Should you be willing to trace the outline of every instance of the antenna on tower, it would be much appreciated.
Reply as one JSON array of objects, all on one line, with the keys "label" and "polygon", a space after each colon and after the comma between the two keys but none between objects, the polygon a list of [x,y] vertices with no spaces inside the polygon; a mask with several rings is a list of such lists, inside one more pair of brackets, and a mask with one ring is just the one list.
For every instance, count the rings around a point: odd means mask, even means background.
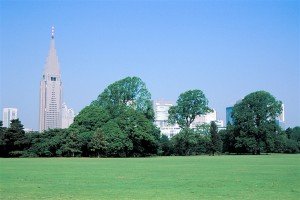
[{"label": "antenna on tower", "polygon": [[51,31],[51,38],[54,39],[54,29],[55,31],[54,26],[52,26]]}]

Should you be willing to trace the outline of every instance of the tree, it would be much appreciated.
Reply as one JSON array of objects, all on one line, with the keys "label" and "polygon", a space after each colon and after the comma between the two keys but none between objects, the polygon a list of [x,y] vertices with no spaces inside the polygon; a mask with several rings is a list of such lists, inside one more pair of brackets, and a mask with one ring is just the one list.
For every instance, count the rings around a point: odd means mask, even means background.
[{"label": "tree", "polygon": [[211,138],[210,144],[211,142],[210,149],[213,156],[215,156],[213,155],[217,152],[222,152],[222,141],[219,134],[218,133],[218,129],[216,123],[213,121],[212,120],[210,127],[210,140]]},{"label": "tree", "polygon": [[2,147],[4,151],[1,155],[5,157],[11,156],[18,157],[16,156],[21,156],[25,147],[27,143],[27,141],[25,135],[25,131],[23,130],[23,126],[20,120],[18,119],[13,119],[12,121],[11,119],[10,127],[6,129],[7,128],[1,128],[1,133],[2,131],[1,137],[1,141]]},{"label": "tree", "polygon": [[195,147],[194,150],[194,154],[197,155],[210,153],[210,140],[209,136],[205,135],[197,134],[197,133],[195,134],[196,140],[197,142]]},{"label": "tree", "polygon": [[105,137],[107,144],[107,151],[106,151],[108,156],[119,157],[125,157],[131,153],[128,152],[131,152],[133,148],[133,144],[131,140],[129,138],[128,134],[121,130],[115,119],[113,119],[106,123],[101,129],[105,136]]},{"label": "tree", "polygon": [[198,142],[196,136],[196,135],[192,129],[182,129],[180,132],[171,138],[171,142],[173,147],[173,150],[176,155],[180,155],[184,156],[191,155],[195,155]]},{"label": "tree", "polygon": [[166,156],[167,156],[171,155],[172,151],[171,143],[168,137],[169,136],[167,136],[163,134],[162,134],[159,141],[159,155]]},{"label": "tree", "polygon": [[123,133],[127,135],[127,137],[131,140],[132,144],[132,150],[129,154],[129,156],[147,156],[157,154],[159,143],[160,132],[155,126],[152,121],[146,118],[146,116],[139,112],[127,106],[118,117],[114,119]]},{"label": "tree", "polygon": [[[70,141],[65,143],[75,147],[72,148],[64,143],[61,148],[70,153],[71,150],[78,150],[77,143],[81,144],[80,153],[83,155],[88,155],[94,152],[101,153],[99,141],[101,135],[94,136],[94,132],[101,131],[107,143],[106,156],[144,156],[156,154],[158,149],[159,130],[153,125],[154,113],[151,101],[151,96],[146,87],[144,82],[140,78],[134,77],[128,77],[110,85],[99,95],[97,100],[93,101],[90,105],[84,108],[74,120],[74,122],[68,130],[71,132],[76,132],[76,139],[72,140],[68,137]],[[76,141],[75,144],[71,141]]]},{"label": "tree", "polygon": [[195,119],[197,115],[202,115],[212,111],[208,106],[208,101],[204,94],[201,90],[190,90],[180,94],[180,95],[177,101],[177,105],[170,107],[169,111],[169,122],[172,124],[178,123],[178,124],[182,129],[189,128],[191,124]]},{"label": "tree", "polygon": [[149,120],[154,120],[154,113],[152,104],[151,99],[151,94],[147,89],[145,84],[140,78],[136,77],[127,77],[120,80],[110,85],[99,95],[97,100],[92,103],[96,105],[100,105],[107,109],[116,116],[119,115],[119,107],[123,107],[125,106],[130,107],[144,114]]},{"label": "tree", "polygon": [[226,130],[220,130],[219,133],[222,140],[223,146],[223,152],[228,153],[239,153],[235,147],[236,141],[234,133],[234,126],[229,123],[226,128]]},{"label": "tree", "polygon": [[99,128],[108,121],[111,117],[108,111],[102,107],[101,106],[97,106],[93,104],[87,106],[83,109],[80,112],[75,118],[74,121],[70,127],[70,129],[78,130],[78,132],[85,132],[98,130],[96,129]]},{"label": "tree", "polygon": [[6,127],[3,127],[3,123],[0,119],[0,155],[1,157],[5,157],[9,154],[8,153],[6,149],[6,141],[7,143],[6,138]]},{"label": "tree", "polygon": [[103,133],[101,129],[97,129],[94,134],[91,140],[91,150],[95,152],[96,152],[98,158],[99,157],[101,156],[99,155],[104,155],[106,152],[107,146],[107,142]]},{"label": "tree", "polygon": [[275,121],[276,117],[280,115],[282,109],[281,106],[282,103],[269,93],[265,91],[258,91],[250,94],[245,97],[241,102],[234,105],[232,113],[233,120],[234,132],[236,142],[235,146],[237,150],[243,151],[250,152],[254,154],[260,154],[262,150],[268,151],[273,144],[272,139],[276,133],[277,133],[281,130]]},{"label": "tree", "polygon": [[290,137],[289,138],[295,141],[300,142],[300,127],[298,126],[297,126],[293,128],[290,134]]},{"label": "tree", "polygon": [[62,156],[62,144],[65,140],[67,130],[65,129],[50,129],[40,133],[36,133],[26,134],[27,139],[30,141],[30,146],[25,152],[25,156],[35,157],[36,156],[45,157],[49,157]]},{"label": "tree", "polygon": [[93,136],[95,132],[96,131],[90,131],[78,132],[77,130],[78,134],[78,140],[81,145],[81,155],[85,157],[88,157],[94,154],[94,151],[91,151],[91,141]]},{"label": "tree", "polygon": [[81,148],[82,145],[80,140],[79,139],[78,135],[79,135],[77,131],[71,130],[73,131],[66,131],[65,135],[63,139],[61,147],[61,151],[62,155],[75,157],[75,155],[79,155],[82,153]]},{"label": "tree", "polygon": [[287,136],[287,138],[285,142],[285,153],[298,153],[300,150],[300,127],[298,126],[297,126],[293,128],[288,128],[285,132]]},{"label": "tree", "polygon": [[208,136],[210,133],[210,124],[206,123],[202,123],[204,124],[197,125],[195,131],[196,133],[201,135],[204,136]]}]

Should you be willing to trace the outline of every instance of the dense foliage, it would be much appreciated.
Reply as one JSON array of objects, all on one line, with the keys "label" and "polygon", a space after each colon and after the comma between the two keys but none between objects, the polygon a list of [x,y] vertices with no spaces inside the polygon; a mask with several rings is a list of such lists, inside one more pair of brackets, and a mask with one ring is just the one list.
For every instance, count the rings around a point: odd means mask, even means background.
[{"label": "dense foliage", "polygon": [[233,131],[234,136],[235,140],[235,145],[236,151],[253,153],[254,154],[259,154],[264,151],[265,152],[272,152],[272,148],[274,147],[274,140],[280,132],[280,128],[276,122],[276,117],[278,117],[282,111],[282,103],[274,98],[272,95],[267,92],[263,91],[257,91],[246,96],[242,101],[238,103],[233,107],[232,116],[234,124]]},{"label": "dense foliage", "polygon": [[180,95],[177,101],[177,105],[173,106],[171,106],[168,112],[169,112],[169,121],[172,125],[173,124],[177,123],[182,129],[190,128],[190,126],[198,115],[203,115],[207,113],[212,111],[208,106],[208,101],[204,94],[201,90],[190,90],[180,94]]},{"label": "dense foliage", "polygon": [[171,138],[160,134],[159,129],[153,124],[153,109],[150,103],[150,95],[141,79],[134,77],[130,77],[109,85],[96,100],[86,107],[76,116],[73,124],[67,129],[51,129],[41,133],[35,132],[25,133],[20,119],[12,120],[9,128],[3,127],[0,120],[0,157],[82,157],[136,157],[156,155],[166,156],[171,155],[195,155],[208,154],[213,155],[223,153],[249,153],[256,154],[272,152],[281,153],[298,153],[300,149],[300,127],[289,128],[284,131],[276,124],[276,117],[281,113],[281,102],[277,100],[269,93],[262,91],[255,92],[248,95],[240,102],[234,106],[232,115],[234,123],[227,126],[225,130],[219,131],[215,123],[201,125],[191,130],[190,125],[198,114],[208,113],[211,109],[207,106],[207,100],[200,90],[189,91],[181,94],[176,106],[171,107],[170,116],[170,121],[181,123],[181,132]]},{"label": "dense foliage", "polygon": [[122,113],[123,107],[128,107],[132,108],[137,111],[143,113],[149,120],[154,120],[154,113],[151,101],[151,94],[147,89],[145,84],[140,78],[136,77],[127,77],[123,79],[118,81],[117,81],[106,88],[98,97],[93,103],[94,105],[98,105],[106,109],[114,116],[116,116]]},{"label": "dense foliage", "polygon": [[159,129],[153,125],[153,120],[154,114],[151,102],[151,96],[142,80],[136,77],[128,77],[110,85],[99,95],[98,99],[94,101],[88,106],[87,106],[75,117],[74,122],[68,129],[56,129],[44,131],[43,133],[31,133],[25,134],[23,127],[19,120],[13,120],[9,129],[1,128],[1,156],[5,157],[14,156],[40,156],[44,157],[59,156],[99,156],[111,157],[146,156],[154,155],[158,154],[160,135]]}]

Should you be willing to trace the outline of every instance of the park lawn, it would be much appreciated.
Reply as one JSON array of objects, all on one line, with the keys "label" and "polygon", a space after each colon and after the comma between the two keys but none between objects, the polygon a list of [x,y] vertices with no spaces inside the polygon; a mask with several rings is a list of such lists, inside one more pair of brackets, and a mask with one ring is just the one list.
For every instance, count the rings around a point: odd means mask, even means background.
[{"label": "park lawn", "polygon": [[206,156],[172,157],[134,158],[32,158],[0,159],[0,199],[126,199],[250,199],[300,199],[300,154],[296,155],[276,154],[277,155],[245,156]]}]

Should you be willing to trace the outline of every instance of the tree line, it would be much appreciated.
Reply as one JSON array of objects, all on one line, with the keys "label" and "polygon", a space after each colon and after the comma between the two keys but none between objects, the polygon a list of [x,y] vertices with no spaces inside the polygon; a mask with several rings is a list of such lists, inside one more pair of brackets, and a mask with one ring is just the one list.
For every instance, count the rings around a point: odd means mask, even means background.
[{"label": "tree line", "polygon": [[231,153],[240,154],[244,153],[257,154],[274,152],[279,153],[298,153],[300,148],[300,127],[290,128],[282,130],[276,122],[276,118],[281,112],[281,102],[267,92],[259,91],[249,94],[240,102],[234,105],[232,114],[233,124],[229,124],[226,129],[219,131],[215,122],[200,125],[192,130],[191,126],[197,115],[203,115],[212,111],[208,106],[208,101],[204,94],[201,90],[189,90],[180,95],[175,105],[169,109],[169,124],[179,124],[181,132],[170,138],[161,134],[159,129],[154,124],[154,113],[151,100],[151,95],[143,81],[137,77],[127,77],[108,86],[91,104],[87,106],[75,117],[74,122],[68,129],[51,129],[41,133],[35,132],[25,133],[20,119],[12,120],[9,128],[3,127],[0,120],[0,157],[7,157],[113,157],[139,157],[159,155],[163,156],[174,155],[191,155]]}]

